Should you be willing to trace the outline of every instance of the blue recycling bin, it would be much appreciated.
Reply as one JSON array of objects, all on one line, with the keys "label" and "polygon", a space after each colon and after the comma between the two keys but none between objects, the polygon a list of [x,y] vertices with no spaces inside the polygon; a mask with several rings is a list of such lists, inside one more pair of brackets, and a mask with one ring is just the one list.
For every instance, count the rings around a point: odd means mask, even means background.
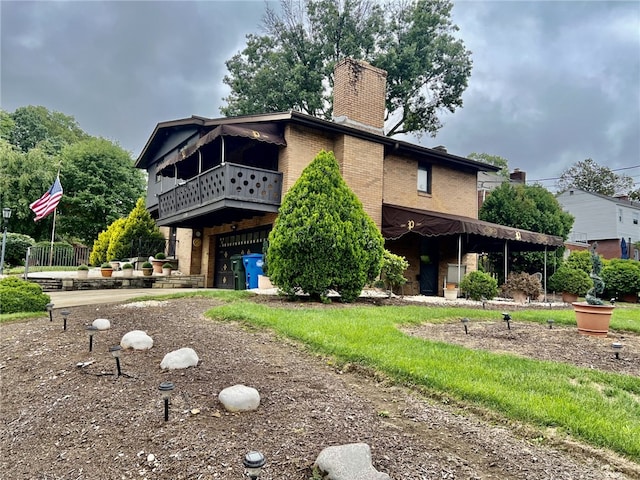
[{"label": "blue recycling bin", "polygon": [[263,265],[263,254],[249,254],[242,257],[245,269],[246,275],[246,288],[251,289],[258,288],[258,275],[263,275],[262,265]]}]

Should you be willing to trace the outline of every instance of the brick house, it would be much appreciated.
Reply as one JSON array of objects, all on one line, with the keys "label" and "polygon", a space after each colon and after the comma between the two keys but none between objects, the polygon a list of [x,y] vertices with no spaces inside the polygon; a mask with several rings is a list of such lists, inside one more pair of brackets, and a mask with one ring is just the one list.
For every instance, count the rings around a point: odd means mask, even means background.
[{"label": "brick house", "polygon": [[292,111],[288,112],[217,119],[195,117],[158,123],[135,165],[148,171],[147,208],[169,237],[176,240],[175,255],[184,274],[204,274],[207,287],[234,288],[230,257],[235,254],[260,253],[277,214],[281,199],[320,150],[333,151],[339,163],[342,176],[363,204],[365,210],[382,232],[388,249],[406,257],[410,264],[404,294],[442,295],[446,279],[457,282],[466,269],[475,270],[475,253],[492,251],[541,250],[561,246],[562,240],[556,237],[518,230],[477,220],[477,172],[494,172],[496,167],[450,154],[442,146],[432,149],[384,136],[386,73],[366,63],[345,59],[336,66],[334,88],[334,120],[329,121]]}]

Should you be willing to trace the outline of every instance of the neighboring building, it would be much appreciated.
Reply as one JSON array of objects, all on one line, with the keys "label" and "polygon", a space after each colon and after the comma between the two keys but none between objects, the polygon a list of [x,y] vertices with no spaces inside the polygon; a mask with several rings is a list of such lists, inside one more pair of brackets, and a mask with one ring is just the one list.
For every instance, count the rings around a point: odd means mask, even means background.
[{"label": "neighboring building", "polygon": [[499,173],[482,171],[478,172],[477,184],[478,196],[478,209],[480,210],[484,202],[493,190],[497,188],[505,182],[509,181],[513,185],[526,184],[526,173],[517,168],[512,172],[510,173],[508,179]]},{"label": "neighboring building", "polygon": [[561,245],[563,239],[478,221],[477,172],[495,172],[496,167],[447,153],[443,147],[431,149],[383,136],[386,73],[368,64],[347,59],[336,65],[334,92],[334,122],[294,112],[216,119],[197,117],[158,123],[135,165],[148,171],[147,208],[169,237],[178,239],[176,253],[181,271],[186,274],[204,274],[207,287],[234,288],[232,255],[260,252],[276,218],[281,199],[320,150],[334,151],[343,177],[387,240],[386,248],[407,258],[410,264],[405,294],[442,294],[445,281],[457,281],[465,266],[475,270],[475,253],[510,250],[543,250]]},{"label": "neighboring building", "polygon": [[598,242],[597,252],[606,259],[617,258],[622,258],[625,246],[628,258],[640,260],[640,251],[633,245],[640,241],[640,202],[636,202],[620,197],[611,197],[576,189],[571,189],[557,195],[558,201],[564,210],[574,216],[575,220],[567,245],[568,250],[577,250],[584,249],[594,242]]}]

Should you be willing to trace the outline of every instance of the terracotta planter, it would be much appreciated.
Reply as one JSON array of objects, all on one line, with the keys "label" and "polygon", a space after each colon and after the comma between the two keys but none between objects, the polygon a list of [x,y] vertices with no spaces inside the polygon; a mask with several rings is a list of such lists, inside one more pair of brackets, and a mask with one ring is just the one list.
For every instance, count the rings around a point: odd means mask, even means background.
[{"label": "terracotta planter", "polygon": [[579,334],[603,337],[607,336],[609,326],[614,305],[591,305],[586,302],[572,302],[574,308]]},{"label": "terracotta planter", "polygon": [[511,292],[512,297],[515,302],[524,304],[527,300],[527,296],[525,292],[520,290],[516,290]]},{"label": "terracotta planter", "polygon": [[113,273],[113,269],[101,269],[101,275],[104,277],[111,277]]},{"label": "terracotta planter", "polygon": [[152,266],[151,268],[142,268],[142,272],[143,276],[152,276],[154,270]]},{"label": "terracotta planter", "polygon": [[562,292],[562,300],[563,302],[568,304],[572,304],[578,300],[578,295],[573,294],[568,292]]},{"label": "terracotta planter", "polygon": [[274,287],[268,276],[262,275],[258,275],[258,288],[261,289],[270,289],[274,288]]},{"label": "terracotta planter", "polygon": [[452,290],[456,289],[456,284],[454,283],[447,283],[446,285],[446,289],[448,290]]},{"label": "terracotta planter", "polygon": [[162,265],[167,261],[163,259],[164,260],[154,260],[151,262],[153,266],[153,272],[156,273],[161,274],[163,273],[163,269]]},{"label": "terracotta planter", "polygon": [[623,302],[632,303],[638,303],[638,295],[636,294],[624,294],[621,299]]}]

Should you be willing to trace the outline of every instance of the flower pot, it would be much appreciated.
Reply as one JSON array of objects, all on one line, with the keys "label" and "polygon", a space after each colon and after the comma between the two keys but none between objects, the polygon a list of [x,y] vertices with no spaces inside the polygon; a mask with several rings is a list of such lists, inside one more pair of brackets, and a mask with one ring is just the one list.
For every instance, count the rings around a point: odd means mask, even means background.
[{"label": "flower pot", "polygon": [[101,269],[101,275],[104,277],[111,277],[113,273],[113,269],[109,268],[110,269],[103,269],[105,268]]},{"label": "flower pot", "polygon": [[563,302],[568,304],[572,304],[578,300],[578,295],[567,292],[562,292],[562,300]]},{"label": "flower pot", "polygon": [[113,270],[118,271],[120,268],[120,262],[118,261],[111,261],[109,262],[111,265]]},{"label": "flower pot", "polygon": [[603,337],[607,336],[609,326],[614,305],[591,305],[586,302],[572,302],[574,308],[579,334]]},{"label": "flower pot", "polygon": [[513,297],[514,302],[525,304],[527,300],[527,296],[525,292],[521,290],[515,290],[511,292],[512,299]]},{"label": "flower pot", "polygon": [[448,288],[444,290],[444,295],[445,299],[450,300],[456,300],[458,296],[458,291],[457,287],[452,289]]},{"label": "flower pot", "polygon": [[446,285],[446,289],[449,290],[457,289],[456,288],[456,284],[454,283],[447,283]]},{"label": "flower pot", "polygon": [[638,303],[638,296],[639,295],[631,293],[633,294],[623,294],[621,299],[623,302],[632,303]]},{"label": "flower pot", "polygon": [[172,271],[172,268],[164,267],[166,268],[162,268],[162,274],[166,276],[170,276]]},{"label": "flower pot", "polygon": [[167,261],[163,259],[161,260],[154,260],[151,262],[153,265],[153,272],[156,273],[161,274],[163,273],[163,269],[162,265]]},{"label": "flower pot", "polygon": [[77,270],[77,278],[80,279],[86,279],[88,278],[89,270]]},{"label": "flower pot", "polygon": [[258,275],[258,288],[261,289],[270,289],[274,288],[274,287],[268,276],[262,275]]},{"label": "flower pot", "polygon": [[142,268],[142,272],[143,276],[152,276],[154,270],[153,267],[149,267],[151,268]]},{"label": "flower pot", "polygon": [[133,277],[133,269],[129,268],[125,269],[122,269],[122,276],[126,278],[130,278]]}]

